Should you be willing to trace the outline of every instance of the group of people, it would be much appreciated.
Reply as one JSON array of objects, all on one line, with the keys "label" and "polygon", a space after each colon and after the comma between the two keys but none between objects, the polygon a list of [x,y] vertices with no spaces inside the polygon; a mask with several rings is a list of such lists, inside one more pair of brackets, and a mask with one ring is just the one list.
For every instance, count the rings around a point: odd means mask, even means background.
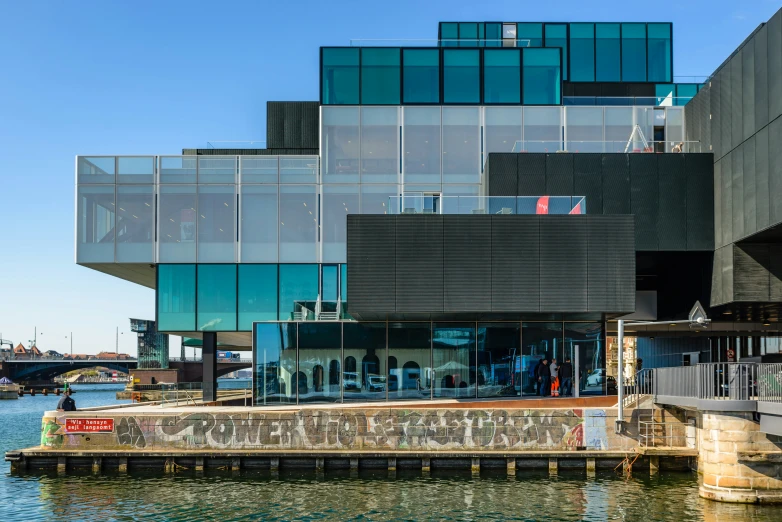
[{"label": "group of people", "polygon": [[570,357],[566,358],[565,362],[559,365],[556,358],[552,358],[550,364],[548,359],[544,357],[538,363],[535,367],[534,372],[535,379],[537,383],[536,389],[539,396],[543,397],[550,396],[572,396],[572,381],[574,372]]}]

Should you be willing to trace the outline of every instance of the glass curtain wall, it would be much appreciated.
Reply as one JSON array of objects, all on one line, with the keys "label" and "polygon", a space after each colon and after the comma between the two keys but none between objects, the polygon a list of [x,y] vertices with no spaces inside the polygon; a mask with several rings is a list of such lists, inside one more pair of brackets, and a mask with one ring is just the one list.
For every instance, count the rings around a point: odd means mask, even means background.
[{"label": "glass curtain wall", "polygon": [[284,262],[314,262],[318,260],[317,238],[318,234],[317,187],[313,185],[280,185],[279,204],[279,261]]},{"label": "glass curtain wall", "polygon": [[121,184],[150,184],[154,183],[154,156],[137,157],[132,156],[130,157],[117,157],[117,182]]},{"label": "glass curtain wall", "polygon": [[361,323],[345,322],[343,326],[343,396],[345,402],[385,400],[388,380],[386,344],[386,323]]},{"label": "glass curtain wall", "polygon": [[559,48],[562,52],[562,79],[566,81],[568,80],[567,68],[568,62],[568,24],[545,24],[545,46],[549,48]]},{"label": "glass curtain wall", "polygon": [[543,47],[543,23],[517,23],[517,47]]},{"label": "glass curtain wall", "polygon": [[560,107],[523,107],[523,142],[521,152],[554,152],[562,149],[563,132],[562,127],[562,112]]},{"label": "glass curtain wall", "polygon": [[299,323],[298,328],[298,371],[296,381],[298,385],[298,397],[299,403],[329,402],[341,402],[340,367],[342,348],[342,324],[337,322],[322,323]]},{"label": "glass curtain wall", "polygon": [[368,105],[399,105],[400,101],[400,48],[362,48],[361,53],[361,104]]},{"label": "glass curtain wall", "polygon": [[484,104],[519,104],[521,100],[521,53],[519,49],[497,49],[484,51],[484,73],[483,77],[484,85]]},{"label": "glass curtain wall", "polygon": [[545,396],[550,395],[550,386],[547,387],[545,382],[538,382],[535,373],[538,364],[546,358],[550,364],[552,357],[560,358],[563,350],[563,338],[562,323],[532,323],[524,322],[522,326],[522,359],[521,363],[522,379],[522,395],[538,395]]},{"label": "glass curtain wall", "polygon": [[534,49],[524,48],[523,53],[523,104],[528,105],[559,105],[561,101],[561,49]]},{"label": "glass curtain wall", "polygon": [[596,40],[595,44],[596,48],[596,63],[595,80],[599,82],[617,82],[621,81],[621,53],[620,24],[616,23],[597,23],[595,27]]},{"label": "glass curtain wall", "polygon": [[404,107],[403,146],[404,183],[441,183],[441,178],[440,150],[441,112],[441,107]]},{"label": "glass curtain wall", "polygon": [[157,317],[156,322],[158,331],[196,331],[196,268],[194,264],[157,265]]},{"label": "glass curtain wall", "polygon": [[476,363],[475,356],[476,340],[475,323],[435,323],[433,327],[432,358],[432,375],[433,397],[467,398],[476,396],[475,384],[476,380]]},{"label": "glass curtain wall", "polygon": [[498,397],[515,397],[521,395],[522,385],[522,374],[521,329],[519,324],[499,323],[477,323],[477,366],[476,379],[479,398]]},{"label": "glass curtain wall", "polygon": [[115,253],[114,248],[115,226],[115,186],[110,184],[105,186],[78,186],[77,231],[77,262],[81,263],[98,262],[113,262]]},{"label": "glass curtain wall", "polygon": [[196,185],[160,185],[159,190],[159,198],[158,221],[159,231],[158,260],[163,263],[170,262],[196,262],[196,212],[197,200]]},{"label": "glass curtain wall", "polygon": [[116,191],[116,262],[131,263],[154,263],[154,205],[155,201],[153,185],[118,185]]},{"label": "glass curtain wall", "polygon": [[323,184],[330,183],[359,183],[359,127],[360,123],[358,107],[333,107],[322,111],[322,151],[323,155],[321,167]]},{"label": "glass curtain wall", "polygon": [[278,319],[278,297],[277,293],[278,269],[277,264],[238,264],[238,331],[251,331],[253,321],[274,321]]},{"label": "glass curtain wall", "polygon": [[[401,170],[399,155],[399,127],[398,116],[399,112],[397,107],[361,107],[361,133],[360,140],[361,158],[360,162],[361,172],[361,183],[398,183]],[[325,117],[331,110],[323,111]]]},{"label": "glass curtain wall", "polygon": [[315,319],[315,308],[319,292],[319,264],[281,264],[279,268],[279,320],[286,321],[303,321]]},{"label": "glass curtain wall", "polygon": [[486,107],[484,114],[484,146],[486,157],[492,152],[513,152],[517,142],[522,141],[522,111],[521,107],[505,107],[499,108]]},{"label": "glass curtain wall", "polygon": [[235,224],[236,220],[235,215],[235,185],[198,185],[198,224],[197,228],[198,246],[198,262],[235,262],[235,246],[236,239]]},{"label": "glass curtain wall", "polygon": [[322,262],[327,263],[346,263],[347,214],[359,214],[359,185],[323,185],[322,190],[321,202],[322,214],[321,242],[322,250]]},{"label": "glass curtain wall", "polygon": [[434,384],[431,363],[431,332],[430,323],[389,323],[388,328],[388,372],[387,376],[389,400],[401,400],[426,399],[430,398]]},{"label": "glass curtain wall", "polygon": [[237,284],[236,280],[237,264],[198,264],[197,269],[197,330],[202,331],[237,331]]},{"label": "glass curtain wall", "polygon": [[443,183],[480,183],[481,162],[480,115],[478,107],[442,107],[442,157]]},{"label": "glass curtain wall", "polygon": [[643,82],[647,81],[646,24],[640,23],[626,23],[621,25],[622,45],[621,53],[622,59],[622,81],[627,82]]},{"label": "glass curtain wall", "polygon": [[647,23],[648,39],[647,45],[648,49],[648,68],[647,81],[652,82],[672,82],[672,69],[671,24],[665,23]]},{"label": "glass curtain wall", "polygon": [[322,86],[321,99],[324,104],[359,105],[359,48],[321,48],[322,70]]},{"label": "glass curtain wall", "polygon": [[602,395],[609,391],[616,394],[616,382],[611,386],[609,382],[609,378],[606,373],[605,342],[603,329],[599,323],[564,323],[564,337],[565,355],[572,357],[575,368],[575,350],[579,353],[578,383],[581,395]]},{"label": "glass curtain wall", "polygon": [[275,183],[268,185],[242,185],[241,190],[241,215],[240,226],[241,258],[242,263],[274,263],[278,261],[278,187]]},{"label": "glass curtain wall", "polygon": [[254,371],[255,405],[284,404],[295,404],[297,399],[297,387],[294,381],[297,372],[296,363],[297,331],[297,323],[255,323],[254,338],[255,350],[253,351]]},{"label": "glass curtain wall", "polygon": [[567,139],[566,150],[573,152],[604,152],[605,145],[603,141],[603,108],[599,107],[595,108],[591,107],[568,107],[565,112],[566,120],[566,133]]},{"label": "glass curtain wall", "polygon": [[403,104],[436,104],[440,103],[440,53],[438,49],[403,49]]},{"label": "glass curtain wall", "polygon": [[480,92],[480,51],[476,49],[470,50],[452,50],[448,49],[443,51],[443,103],[450,104],[479,104],[481,99]]},{"label": "glass curtain wall", "polygon": [[570,78],[573,82],[595,82],[595,25],[587,23],[574,23],[570,25],[570,54],[569,58]]}]

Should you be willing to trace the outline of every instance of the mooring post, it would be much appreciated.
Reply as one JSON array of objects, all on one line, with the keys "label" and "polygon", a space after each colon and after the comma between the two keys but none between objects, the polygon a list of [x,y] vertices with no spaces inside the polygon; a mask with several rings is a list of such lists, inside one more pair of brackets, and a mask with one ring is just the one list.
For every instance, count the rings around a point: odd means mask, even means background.
[{"label": "mooring post", "polygon": [[479,475],[480,473],[480,459],[479,457],[477,458],[472,458],[471,461],[471,470],[473,475]]},{"label": "mooring post", "polygon": [[164,473],[167,474],[173,474],[175,470],[174,458],[172,457],[168,457],[165,462]]},{"label": "mooring post", "polygon": [[422,473],[427,474],[429,474],[431,470],[430,462],[430,458],[422,458],[421,461],[422,469]]},{"label": "mooring post", "polygon": [[558,460],[556,457],[553,457],[549,458],[549,473],[552,474],[557,474],[558,472]]},{"label": "mooring post", "polygon": [[59,457],[57,463],[57,470],[58,474],[65,474],[67,469],[67,458],[65,457]]},{"label": "mooring post", "polygon": [[516,461],[515,457],[513,458],[508,458],[506,459],[506,463],[507,475],[510,476],[515,476],[516,474]]},{"label": "mooring post", "polygon": [[594,458],[587,458],[586,461],[586,469],[588,474],[594,474],[596,471],[596,459]]},{"label": "mooring post", "polygon": [[323,457],[319,457],[315,459],[315,466],[317,471],[323,471],[325,466],[325,460]]},{"label": "mooring post", "polygon": [[119,459],[119,463],[118,470],[120,474],[124,474],[128,472],[128,461],[127,457],[122,457]]},{"label": "mooring post", "polygon": [[650,456],[650,476],[652,476],[656,475],[659,471],[659,456]]},{"label": "mooring post", "polygon": [[101,473],[102,467],[102,458],[100,457],[94,457],[93,459],[92,466],[92,470],[93,474],[99,475]]},{"label": "mooring post", "polygon": [[391,471],[396,471],[397,467],[397,459],[395,458],[388,458],[388,470]]}]

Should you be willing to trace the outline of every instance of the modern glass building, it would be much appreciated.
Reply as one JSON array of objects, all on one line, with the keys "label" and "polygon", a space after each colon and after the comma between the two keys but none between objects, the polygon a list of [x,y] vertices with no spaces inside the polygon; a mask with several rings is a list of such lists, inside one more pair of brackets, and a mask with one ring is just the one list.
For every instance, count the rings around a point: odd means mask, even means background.
[{"label": "modern glass building", "polygon": [[354,41],[347,47],[321,47],[319,101],[267,103],[267,149],[184,149],[181,155],[76,157],[76,263],[155,289],[157,329],[161,332],[203,339],[205,396],[210,397],[217,343],[254,352],[255,404],[455,398],[520,397],[536,394],[531,371],[541,357],[571,358],[579,367],[579,394],[608,393],[604,376],[606,339],[617,316],[683,319],[695,300],[710,303],[716,220],[720,223],[713,145],[705,133],[704,112],[690,110],[710,92],[712,80],[678,82],[674,72],[673,28],[669,23],[611,23],[441,22],[437,37],[423,46],[379,46],[373,41]]},{"label": "modern glass building", "polygon": [[155,322],[150,320],[130,319],[130,327],[132,331],[137,333],[137,357],[139,369],[152,369],[154,368],[165,369],[169,368],[169,338],[167,334],[162,334],[157,332]]}]

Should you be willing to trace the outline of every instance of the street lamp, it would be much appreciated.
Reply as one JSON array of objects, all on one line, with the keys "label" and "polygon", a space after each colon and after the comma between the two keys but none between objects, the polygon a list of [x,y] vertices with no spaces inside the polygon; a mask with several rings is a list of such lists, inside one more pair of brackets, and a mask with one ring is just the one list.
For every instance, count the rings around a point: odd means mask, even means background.
[{"label": "street lamp", "polygon": [[72,335],[72,331],[68,337],[66,334],[65,338],[68,339],[70,338],[70,351],[71,359],[73,356],[73,348]]},{"label": "street lamp", "polygon": [[117,357],[118,359],[118,339],[120,334],[124,334],[124,332],[119,332],[118,327],[116,327],[116,339],[115,350],[115,354]]}]

